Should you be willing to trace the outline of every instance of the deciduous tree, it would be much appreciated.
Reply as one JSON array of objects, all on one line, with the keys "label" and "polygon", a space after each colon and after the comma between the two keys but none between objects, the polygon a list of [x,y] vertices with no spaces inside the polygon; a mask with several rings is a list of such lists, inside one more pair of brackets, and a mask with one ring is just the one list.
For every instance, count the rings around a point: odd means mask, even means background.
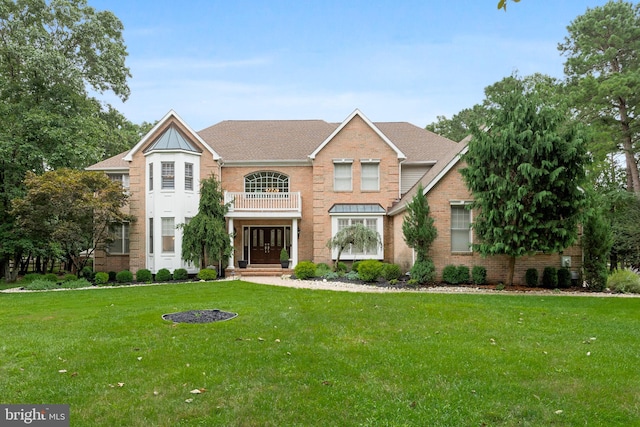
[{"label": "deciduous tree", "polygon": [[381,239],[378,232],[360,223],[357,223],[346,227],[336,233],[327,243],[327,248],[338,250],[335,263],[333,268],[337,271],[341,255],[344,250],[352,246],[352,247],[361,249],[381,246]]},{"label": "deciduous tree", "polygon": [[103,248],[114,239],[109,230],[112,224],[119,224],[133,220],[123,210],[128,198],[120,183],[113,181],[104,173],[83,171],[64,168],[37,175],[29,171],[25,180],[26,196],[14,199],[11,214],[15,216],[20,238],[27,240],[32,248],[48,253],[57,253],[71,262],[77,271],[81,271],[89,257],[99,248]]}]

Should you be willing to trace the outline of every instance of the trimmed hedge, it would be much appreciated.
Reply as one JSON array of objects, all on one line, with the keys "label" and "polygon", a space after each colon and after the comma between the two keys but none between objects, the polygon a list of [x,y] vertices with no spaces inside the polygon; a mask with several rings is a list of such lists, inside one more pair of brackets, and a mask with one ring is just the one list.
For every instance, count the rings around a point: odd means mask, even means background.
[{"label": "trimmed hedge", "polygon": [[558,279],[557,268],[549,266],[544,268],[543,272],[542,283],[543,287],[551,289],[554,289],[558,287]]},{"label": "trimmed hedge", "polygon": [[308,279],[315,277],[316,266],[313,262],[309,261],[301,261],[296,265],[294,269],[294,273],[296,278],[301,280]]},{"label": "trimmed hedge", "polygon": [[188,272],[186,269],[182,268],[177,268],[179,269],[175,269],[173,275],[174,280],[184,280],[188,279]]},{"label": "trimmed hedge", "polygon": [[561,288],[567,288],[571,287],[571,275],[570,271],[566,268],[562,267],[557,272],[558,279],[557,277],[558,287]]},{"label": "trimmed hedge", "polygon": [[202,269],[198,272],[197,277],[198,279],[208,281],[217,279],[217,272],[215,269],[205,268],[206,269]]},{"label": "trimmed hedge", "polygon": [[383,263],[383,269],[381,274],[384,279],[388,281],[395,280],[399,279],[402,275],[401,269],[399,265],[391,263]]},{"label": "trimmed hedge", "polygon": [[410,271],[410,279],[411,285],[418,284],[430,283],[434,281],[436,274],[435,265],[431,259],[426,259],[428,260],[417,261],[412,267]]},{"label": "trimmed hedge", "polygon": [[127,270],[123,270],[123,271],[118,272],[116,276],[116,281],[119,283],[129,283],[133,282],[133,274],[131,271]]},{"label": "trimmed hedge", "polygon": [[368,282],[372,282],[377,280],[381,276],[383,269],[383,263],[377,260],[365,260],[360,263],[358,270],[358,274],[361,280]]},{"label": "trimmed hedge", "polygon": [[526,270],[525,277],[525,282],[527,286],[532,287],[537,287],[539,283],[539,274],[537,269],[533,268],[530,268]]},{"label": "trimmed hedge", "polygon": [[472,268],[471,276],[472,274],[472,282],[477,285],[482,285],[486,284],[486,280],[487,272],[486,267],[477,265]]},{"label": "trimmed hedge", "polygon": [[152,280],[152,274],[150,270],[146,269],[141,269],[136,272],[136,280],[137,282],[150,283]]},{"label": "trimmed hedge", "polygon": [[158,282],[164,282],[171,281],[172,277],[171,273],[168,269],[164,268],[162,268],[156,273],[155,280]]},{"label": "trimmed hedge", "polygon": [[98,285],[103,285],[108,283],[109,281],[109,274],[104,272],[99,272],[95,274],[95,283]]}]

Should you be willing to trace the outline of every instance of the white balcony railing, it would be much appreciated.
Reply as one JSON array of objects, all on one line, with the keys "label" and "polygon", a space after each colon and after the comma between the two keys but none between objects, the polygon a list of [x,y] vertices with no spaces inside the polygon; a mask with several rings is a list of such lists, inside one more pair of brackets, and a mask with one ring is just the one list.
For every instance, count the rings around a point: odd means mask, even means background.
[{"label": "white balcony railing", "polygon": [[286,211],[301,212],[301,199],[300,192],[225,192],[224,199],[225,203],[230,203],[229,212],[281,212]]}]

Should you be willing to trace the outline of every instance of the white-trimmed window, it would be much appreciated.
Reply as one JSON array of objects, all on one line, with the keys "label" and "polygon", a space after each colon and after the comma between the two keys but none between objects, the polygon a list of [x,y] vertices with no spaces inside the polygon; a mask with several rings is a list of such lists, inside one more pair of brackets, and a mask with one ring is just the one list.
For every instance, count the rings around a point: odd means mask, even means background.
[{"label": "white-trimmed window", "polygon": [[380,191],[379,166],[379,160],[373,159],[360,160],[361,166],[361,191]]},{"label": "white-trimmed window", "polygon": [[117,174],[113,173],[107,173],[108,177],[113,181],[120,182],[124,190],[125,189],[129,189],[130,184],[129,175],[130,174],[121,173]]},{"label": "white-trimmed window", "polygon": [[287,175],[273,171],[259,171],[245,176],[244,183],[245,192],[254,193],[289,193],[289,178]]},{"label": "white-trimmed window", "polygon": [[[332,237],[339,231],[349,226],[357,224],[361,224],[377,232],[382,240],[383,232],[382,228],[383,224],[383,217],[332,217]],[[341,260],[375,259],[383,259],[383,246],[372,245],[369,247],[356,247],[352,245],[344,250],[341,255]],[[337,256],[338,250],[334,248],[331,253],[334,260]]]},{"label": "white-trimmed window", "polygon": [[153,163],[149,163],[149,191],[152,191],[153,189]]},{"label": "white-trimmed window", "polygon": [[175,221],[173,217],[161,217],[162,223],[162,253],[168,253],[175,252]]},{"label": "white-trimmed window", "polygon": [[110,228],[111,236],[113,240],[109,243],[108,248],[108,252],[111,254],[129,254],[129,223],[123,223],[121,224],[111,224]]},{"label": "white-trimmed window", "polygon": [[162,180],[161,189],[175,189],[175,166],[174,162],[161,162],[161,170]]},{"label": "white-trimmed window", "polygon": [[185,163],[185,190],[193,190],[194,186],[193,166],[195,166],[191,163]]},{"label": "white-trimmed window", "polygon": [[153,218],[149,218],[148,222],[150,223],[148,225],[149,227],[148,235],[149,239],[149,254],[153,254],[154,252],[154,220]]},{"label": "white-trimmed window", "polygon": [[352,165],[353,161],[349,159],[342,159],[340,160],[334,160],[334,191],[352,191]]},{"label": "white-trimmed window", "polygon": [[471,210],[463,203],[458,204],[451,204],[451,252],[472,252],[471,243],[472,245],[471,216]]}]

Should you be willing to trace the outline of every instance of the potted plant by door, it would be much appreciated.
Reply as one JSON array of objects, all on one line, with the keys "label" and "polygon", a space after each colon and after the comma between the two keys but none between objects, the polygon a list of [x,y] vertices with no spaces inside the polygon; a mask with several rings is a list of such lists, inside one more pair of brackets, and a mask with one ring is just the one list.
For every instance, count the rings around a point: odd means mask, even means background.
[{"label": "potted plant by door", "polygon": [[289,259],[289,255],[286,249],[286,248],[283,247],[280,253],[280,259],[281,267],[284,268],[288,268],[290,260]]},{"label": "potted plant by door", "polygon": [[247,268],[247,260],[238,260],[238,267],[242,269]]}]

